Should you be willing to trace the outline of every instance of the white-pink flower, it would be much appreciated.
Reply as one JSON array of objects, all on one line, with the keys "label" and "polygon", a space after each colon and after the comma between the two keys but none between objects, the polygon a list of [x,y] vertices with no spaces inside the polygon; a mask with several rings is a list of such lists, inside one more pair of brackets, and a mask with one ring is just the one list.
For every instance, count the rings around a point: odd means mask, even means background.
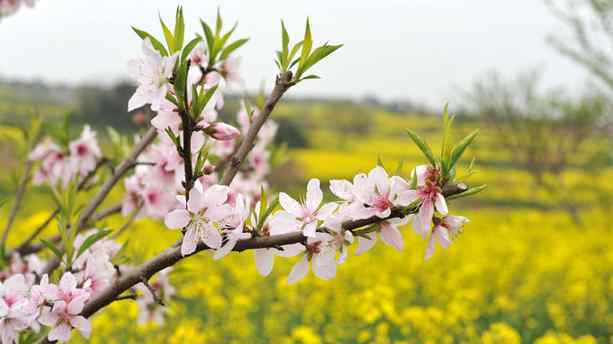
[{"label": "white-pink flower", "polygon": [[150,103],[152,111],[158,111],[166,96],[170,88],[169,79],[172,75],[174,69],[178,54],[175,54],[169,57],[162,57],[158,51],[153,48],[150,39],[144,39],[142,48],[144,56],[138,59],[131,60],[129,63],[129,74],[138,82],[138,87],[128,103],[128,112]]},{"label": "white-pink flower", "polygon": [[413,226],[416,232],[425,238],[431,229],[432,219],[436,210],[443,216],[447,215],[448,211],[447,205],[443,195],[442,190],[438,183],[439,175],[439,171],[431,166],[421,165],[416,168],[414,173],[417,179],[417,190],[413,191],[409,191],[413,197],[421,201],[421,205],[413,223]]},{"label": "white-pink flower", "polygon": [[164,131],[169,127],[176,135],[179,131],[179,128],[181,123],[181,119],[178,112],[178,108],[172,103],[167,100],[163,100],[160,104],[159,108],[157,111],[157,115],[151,119],[151,123],[157,130]]},{"label": "white-pink flower", "polygon": [[468,217],[448,215],[442,218],[435,218],[435,225],[431,233],[427,249],[426,248],[425,259],[429,259],[433,254],[435,250],[435,244],[438,243],[443,248],[448,248],[451,243],[452,238],[457,235],[465,224],[469,222]]},{"label": "white-pink flower", "polygon": [[302,247],[305,253],[296,265],[292,269],[288,277],[288,284],[293,284],[305,277],[309,270],[309,266],[312,265],[313,273],[319,278],[326,280],[332,279],[336,274],[336,268],[337,264],[336,257],[336,248],[334,244],[334,237],[326,233],[317,232],[314,237],[308,237],[306,245]]},{"label": "white-pink flower", "polygon": [[[402,250],[404,245],[402,235],[397,227],[407,224],[409,220],[409,216],[403,218],[394,218],[382,221],[378,225],[378,231],[384,243],[388,245],[392,246],[398,250]],[[358,237],[358,248],[354,254],[359,255],[371,249],[376,242],[377,237],[376,232],[372,232],[359,236]]]},{"label": "white-pink flower", "polygon": [[362,206],[359,214],[355,214],[360,218],[367,218],[373,216],[384,218],[389,217],[394,206],[408,206],[414,199],[411,194],[407,194],[409,187],[408,183],[400,177],[396,176],[389,177],[385,169],[380,166],[377,166],[370,171],[368,175],[362,174],[358,174],[354,179],[353,192],[357,200]]},{"label": "white-pink flower", "polygon": [[196,250],[197,244],[201,241],[210,248],[217,249],[221,247],[222,241],[221,231],[222,221],[231,215],[233,211],[232,207],[225,203],[228,197],[229,189],[227,186],[219,185],[212,185],[203,192],[201,183],[196,183],[189,193],[189,199],[187,203],[187,209],[176,209],[167,214],[165,220],[166,226],[171,229],[176,229],[185,228],[186,230],[182,241],[181,252],[184,256],[192,253]]},{"label": "white-pink flower", "polygon": [[28,289],[24,275],[17,274],[12,276],[3,283],[0,283],[0,338],[3,343],[12,343],[16,341],[20,332],[28,328],[34,319],[35,313],[35,309],[26,296]]},{"label": "white-pink flower", "polygon": [[247,239],[251,237],[251,234],[244,232],[246,222],[249,218],[250,213],[249,202],[243,195],[239,194],[235,201],[235,208],[232,215],[226,219],[225,224],[229,229],[224,230],[226,237],[226,243],[217,250],[214,255],[214,259],[219,259],[223,257],[233,250],[239,240],[243,239]]},{"label": "white-pink flower", "polygon": [[[267,276],[272,271],[274,264],[274,256],[290,257],[298,254],[304,250],[303,245],[296,243],[282,246],[282,250],[275,248],[260,248],[254,250],[254,255],[257,271],[263,276]],[[294,232],[300,229],[300,223],[290,214],[283,211],[279,211],[267,217],[261,227],[259,235],[265,237]],[[258,223],[258,216],[260,209],[260,201],[256,205],[252,218],[252,224]]]},{"label": "white-pink flower", "polygon": [[80,137],[69,144],[71,170],[80,175],[84,176],[91,171],[94,170],[98,160],[103,156],[96,138],[96,134],[90,127],[86,125],[83,130]]},{"label": "white-pink flower", "polygon": [[190,57],[191,65],[200,67],[205,68],[208,66],[208,56],[206,48],[204,42],[200,43],[194,48],[190,54]]},{"label": "white-pink flower", "polygon": [[311,179],[308,183],[307,188],[306,199],[302,204],[283,192],[279,194],[279,201],[284,210],[294,216],[301,224],[304,235],[308,237],[315,237],[316,230],[319,221],[325,221],[327,217],[331,215],[337,208],[337,204],[333,203],[329,203],[321,205],[323,198],[323,194],[320,187],[320,181],[317,179]]},{"label": "white-pink flower", "polygon": [[54,303],[52,308],[46,306],[39,317],[39,321],[44,325],[51,327],[47,337],[51,341],[67,342],[71,337],[71,332],[73,328],[78,330],[84,338],[89,338],[91,331],[91,325],[88,319],[80,315],[84,307],[86,298],[80,297],[67,302],[62,300]]}]

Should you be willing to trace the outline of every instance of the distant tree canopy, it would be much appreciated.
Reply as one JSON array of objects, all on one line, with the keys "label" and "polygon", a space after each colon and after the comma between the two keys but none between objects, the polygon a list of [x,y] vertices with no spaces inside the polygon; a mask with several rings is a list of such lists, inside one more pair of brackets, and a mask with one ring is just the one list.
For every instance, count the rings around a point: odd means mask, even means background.
[{"label": "distant tree canopy", "polygon": [[[139,125],[133,120],[133,116],[127,112],[126,105],[131,95],[134,91],[134,86],[130,83],[125,81],[121,81],[109,87],[104,87],[96,85],[79,86],[76,93],[77,101],[76,118],[80,121],[90,123],[95,126],[112,126],[122,131],[131,130],[135,130]],[[136,110],[135,113],[137,113],[145,110]]]}]

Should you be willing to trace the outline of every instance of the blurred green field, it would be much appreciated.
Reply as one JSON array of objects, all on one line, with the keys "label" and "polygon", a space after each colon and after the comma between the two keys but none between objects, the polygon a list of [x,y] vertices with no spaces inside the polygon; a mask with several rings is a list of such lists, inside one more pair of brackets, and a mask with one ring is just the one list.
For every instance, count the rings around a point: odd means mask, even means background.
[{"label": "blurred green field", "polygon": [[[471,184],[489,184],[488,190],[467,202],[460,200],[450,203],[451,210],[467,216],[472,220],[449,250],[437,252],[431,261],[423,261],[425,245],[409,228],[404,229],[405,251],[397,252],[380,244],[365,256],[352,257],[340,268],[336,279],[327,283],[311,276],[293,287],[286,284],[286,277],[293,262],[277,259],[274,272],[267,279],[257,275],[251,251],[231,255],[220,262],[213,261],[210,254],[202,253],[177,266],[173,277],[179,296],[170,306],[166,326],[136,326],[137,305],[128,301],[118,302],[95,318],[93,342],[104,343],[354,343],[613,343],[613,250],[610,241],[613,229],[610,223],[613,169],[609,167],[595,176],[574,168],[564,175],[574,199],[579,201],[582,224],[575,224],[567,213],[558,210],[549,195],[534,186],[528,174],[496,140],[486,124],[472,120],[457,120],[456,140],[478,126],[483,128],[477,144],[464,155],[469,159],[475,156],[478,172],[466,181]],[[371,170],[379,156],[389,171],[394,171],[401,160],[405,161],[404,175],[408,176],[411,167],[424,162],[403,131],[407,128],[420,132],[437,149],[439,118],[393,113],[377,108],[362,110],[376,115],[364,117],[368,124],[361,133],[342,129],[361,125],[351,111],[324,104],[307,105],[291,103],[282,105],[275,114],[277,120],[290,119],[305,129],[308,147],[290,149],[283,162],[273,174],[281,182],[272,184],[302,193],[306,178],[318,177],[325,181],[334,178],[348,178],[358,172]],[[161,223],[141,219],[123,236],[129,243],[126,260],[136,263],[158,252],[178,239],[178,233],[165,229]],[[40,205],[25,210],[15,232],[26,233],[44,220],[50,200],[42,189],[28,195],[29,204]],[[99,225],[117,228],[122,224],[122,218],[115,217]],[[4,138],[16,134],[2,128]],[[115,203],[120,195],[116,193],[108,203]]]}]

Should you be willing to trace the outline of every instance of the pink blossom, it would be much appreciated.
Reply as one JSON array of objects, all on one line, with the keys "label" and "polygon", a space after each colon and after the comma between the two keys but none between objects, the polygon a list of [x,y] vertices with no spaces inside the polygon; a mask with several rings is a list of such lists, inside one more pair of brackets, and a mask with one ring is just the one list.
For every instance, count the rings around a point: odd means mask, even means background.
[{"label": "pink blossom", "polygon": [[427,249],[426,248],[425,259],[429,259],[433,254],[435,250],[435,244],[438,243],[443,248],[448,248],[451,243],[451,239],[459,233],[464,225],[470,221],[465,217],[459,216],[448,215],[440,219],[435,218],[435,225],[431,233]]},{"label": "pink blossom", "polygon": [[227,218],[224,222],[230,229],[224,231],[227,240],[225,244],[220,247],[214,254],[214,259],[219,259],[223,257],[233,250],[239,240],[251,238],[251,234],[244,232],[246,222],[249,218],[250,212],[249,202],[244,196],[239,194],[235,202],[235,208],[231,216]]},{"label": "pink blossom", "polygon": [[86,125],[83,130],[81,135],[78,139],[73,141],[69,144],[70,156],[70,162],[71,170],[80,175],[84,176],[91,171],[94,170],[98,160],[102,157],[102,153],[100,149],[96,138],[96,134],[90,127]]},{"label": "pink blossom", "polygon": [[230,56],[223,63],[221,68],[222,70],[222,74],[225,80],[229,83],[237,85],[240,85],[243,81],[240,75],[239,69],[240,65],[240,58],[236,57]]},{"label": "pink blossom", "polygon": [[138,59],[131,60],[129,63],[129,74],[138,82],[138,87],[128,103],[128,112],[150,103],[152,111],[158,111],[167,94],[170,89],[170,85],[168,80],[172,75],[178,54],[175,54],[169,57],[162,57],[158,51],[154,49],[149,38],[144,39],[142,48],[144,56]]},{"label": "pink blossom", "polygon": [[182,241],[181,252],[183,256],[193,253],[196,249],[198,242],[201,241],[209,247],[213,249],[217,249],[221,247],[222,241],[222,237],[219,230],[223,220],[231,215],[233,211],[232,207],[224,203],[226,202],[230,190],[227,186],[219,185],[214,185],[203,191],[199,182],[191,189],[187,205],[187,209],[176,209],[166,214],[165,223],[168,228],[173,229],[185,228],[186,230]]},{"label": "pink blossom", "polygon": [[414,199],[414,195],[407,194],[409,187],[408,183],[398,176],[389,177],[387,173],[380,165],[370,171],[368,175],[362,174],[358,174],[354,179],[354,193],[357,199],[363,207],[360,211],[360,214],[356,214],[357,218],[367,218],[372,216],[376,216],[380,218],[387,218],[391,213],[393,206],[408,206]]},{"label": "pink blossom", "polygon": [[222,122],[214,122],[204,129],[205,133],[210,136],[217,140],[225,141],[237,139],[240,135],[240,131],[236,128],[232,126]]},{"label": "pink blossom", "polygon": [[141,179],[143,179],[137,175],[134,175],[125,179],[124,180],[125,194],[122,203],[122,215],[125,217],[129,216],[132,212],[139,208],[143,200],[142,196],[144,188],[144,185]]},{"label": "pink blossom", "polygon": [[430,230],[435,210],[439,212],[443,216],[447,215],[448,210],[446,202],[442,193],[442,190],[438,182],[439,175],[439,171],[432,167],[423,165],[417,167],[415,171],[415,175],[417,179],[417,189],[414,194],[421,202],[419,211],[413,223],[413,226],[416,232],[425,238]]},{"label": "pink blossom", "polygon": [[176,205],[176,201],[172,193],[168,192],[163,185],[151,183],[146,185],[141,194],[144,204],[144,210],[147,215],[154,218],[163,218],[172,207]]},{"label": "pink blossom", "polygon": [[204,43],[199,43],[192,51],[190,55],[190,57],[191,65],[200,67],[205,68],[208,66],[208,56],[205,45]]},{"label": "pink blossom", "polygon": [[[403,218],[394,218],[382,221],[378,225],[378,231],[384,243],[388,245],[392,246],[398,250],[402,250],[404,244],[402,235],[397,227],[408,223],[409,217]],[[358,248],[355,253],[356,255],[360,255],[372,248],[376,242],[377,237],[376,232],[371,232],[358,237]]]},{"label": "pink blossom", "polygon": [[334,244],[334,238],[330,235],[326,233],[321,233],[317,232],[313,238],[308,236],[306,246],[302,246],[305,254],[292,269],[288,277],[288,284],[293,284],[305,277],[309,270],[309,265],[312,265],[314,274],[319,278],[326,280],[332,279],[336,274],[336,248]]},{"label": "pink blossom", "polygon": [[179,131],[179,128],[181,123],[181,119],[178,113],[178,108],[172,103],[167,100],[163,100],[160,105],[156,116],[151,119],[151,124],[157,129],[161,131],[165,131],[169,127],[176,135]]},{"label": "pink blossom", "polygon": [[39,322],[52,328],[46,337],[51,341],[67,342],[71,337],[71,332],[73,328],[78,330],[84,338],[89,338],[91,331],[91,325],[89,320],[79,314],[82,312],[86,300],[83,296],[67,302],[63,300],[55,302],[52,308],[46,306],[39,318]]},{"label": "pink blossom", "polygon": [[3,283],[0,283],[0,338],[3,343],[12,343],[16,341],[20,332],[29,327],[32,322],[35,315],[35,309],[26,297],[28,290],[24,275],[18,274],[12,276]]},{"label": "pink blossom", "polygon": [[323,194],[320,187],[320,181],[317,179],[311,179],[308,183],[307,188],[306,199],[304,203],[300,203],[285,193],[279,193],[279,199],[280,203],[284,210],[294,216],[301,224],[304,235],[310,237],[315,237],[316,230],[318,225],[318,221],[323,221],[335,211],[338,205],[331,202],[320,207],[323,199]]},{"label": "pink blossom", "polygon": [[[257,271],[263,276],[267,276],[272,271],[274,264],[274,256],[290,257],[298,254],[304,250],[303,245],[296,243],[282,246],[282,250],[275,248],[262,248],[254,250],[254,255]],[[293,232],[300,229],[300,223],[289,213],[281,211],[271,215],[266,219],[262,225],[259,235],[265,237]],[[256,205],[251,221],[252,225],[258,223],[258,216],[261,205],[259,201]]]}]

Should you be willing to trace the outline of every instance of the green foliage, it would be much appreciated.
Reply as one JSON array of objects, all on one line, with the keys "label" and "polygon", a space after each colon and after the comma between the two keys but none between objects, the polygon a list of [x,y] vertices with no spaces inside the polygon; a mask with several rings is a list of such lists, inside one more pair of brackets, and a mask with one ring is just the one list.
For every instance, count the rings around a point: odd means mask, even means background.
[{"label": "green foliage", "polygon": [[[303,76],[307,71],[317,63],[325,58],[341,47],[343,45],[331,45],[325,44],[312,50],[313,42],[309,19],[307,17],[305,32],[303,40],[295,44],[290,51],[290,39],[283,21],[281,21],[281,37],[282,39],[281,50],[276,52],[277,58],[275,62],[281,72],[287,72],[297,64],[297,68],[294,75],[294,82],[298,82],[309,79],[318,79],[318,75],[309,75]],[[300,54],[296,59],[295,57],[299,50]]]},{"label": "green foliage", "polygon": [[102,239],[109,235],[112,231],[108,230],[98,230],[98,231],[92,234],[86,238],[79,248],[77,253],[74,259],[76,259],[81,256],[84,252],[97,242]]}]

